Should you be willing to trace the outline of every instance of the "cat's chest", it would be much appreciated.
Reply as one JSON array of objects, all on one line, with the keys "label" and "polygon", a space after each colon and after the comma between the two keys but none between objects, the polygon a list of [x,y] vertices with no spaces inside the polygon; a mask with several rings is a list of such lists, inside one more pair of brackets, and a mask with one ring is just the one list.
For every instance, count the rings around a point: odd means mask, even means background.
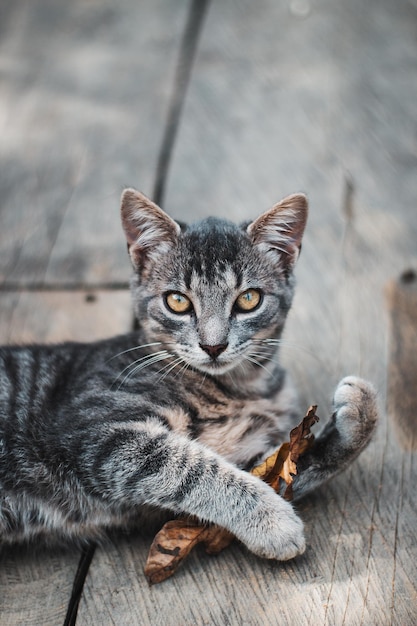
[{"label": "cat's chest", "polygon": [[286,383],[279,391],[268,398],[254,397],[245,399],[222,393],[213,393],[217,390],[209,389],[188,391],[184,405],[167,410],[165,416],[173,430],[189,435],[220,454],[230,461],[240,466],[245,467],[256,459],[261,459],[275,449],[281,443],[288,438],[288,434],[293,426],[295,400],[292,386]]}]

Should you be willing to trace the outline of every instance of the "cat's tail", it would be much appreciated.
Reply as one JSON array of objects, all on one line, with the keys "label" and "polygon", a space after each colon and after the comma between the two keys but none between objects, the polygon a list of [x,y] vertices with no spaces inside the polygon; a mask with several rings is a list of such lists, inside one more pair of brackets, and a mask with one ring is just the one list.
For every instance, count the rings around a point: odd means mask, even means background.
[{"label": "cat's tail", "polygon": [[346,468],[360,453],[369,443],[374,432],[378,419],[378,413],[375,390],[370,383],[357,377],[349,376],[341,380],[336,389],[333,401],[333,407],[334,411],[331,419],[316,439],[311,450],[301,457],[297,464],[298,472],[293,484],[293,492],[295,501]]}]

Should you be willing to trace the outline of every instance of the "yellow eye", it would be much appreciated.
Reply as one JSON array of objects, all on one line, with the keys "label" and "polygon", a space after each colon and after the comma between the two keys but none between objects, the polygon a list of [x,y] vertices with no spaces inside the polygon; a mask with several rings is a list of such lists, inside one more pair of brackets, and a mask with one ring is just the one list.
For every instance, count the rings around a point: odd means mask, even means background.
[{"label": "yellow eye", "polygon": [[255,289],[248,289],[239,295],[235,303],[237,309],[242,312],[248,312],[254,310],[259,304],[261,300],[261,294],[259,290]]},{"label": "yellow eye", "polygon": [[189,312],[192,308],[192,303],[188,297],[180,293],[176,292],[173,292],[166,295],[166,303],[169,309],[174,312],[180,314]]}]

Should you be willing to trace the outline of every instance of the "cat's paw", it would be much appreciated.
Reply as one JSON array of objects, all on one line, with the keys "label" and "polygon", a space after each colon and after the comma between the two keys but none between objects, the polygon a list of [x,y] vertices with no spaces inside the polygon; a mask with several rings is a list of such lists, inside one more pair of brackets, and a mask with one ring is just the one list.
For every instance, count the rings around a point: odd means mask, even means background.
[{"label": "cat's paw", "polygon": [[244,531],[239,538],[254,553],[264,558],[273,559],[284,561],[291,559],[304,552],[306,548],[303,523],[294,511],[291,505],[268,488],[259,507],[249,517]]},{"label": "cat's paw", "polygon": [[341,380],[336,389],[334,397],[334,421],[340,436],[344,444],[357,449],[363,448],[368,442],[376,426],[378,415],[376,399],[376,393],[372,385],[368,382],[360,378],[353,376],[348,376]]}]

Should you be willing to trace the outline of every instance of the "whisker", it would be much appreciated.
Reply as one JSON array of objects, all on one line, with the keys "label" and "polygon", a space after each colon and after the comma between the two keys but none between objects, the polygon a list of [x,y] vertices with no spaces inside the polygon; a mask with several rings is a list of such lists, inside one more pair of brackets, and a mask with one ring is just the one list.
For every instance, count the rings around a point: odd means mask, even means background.
[{"label": "whisker", "polygon": [[151,358],[157,355],[165,354],[169,354],[167,350],[163,350],[155,353],[148,354],[130,363],[120,372],[115,381],[115,382],[122,376],[125,371],[139,363],[146,360]]},{"label": "whisker", "polygon": [[243,374],[247,373],[246,372],[245,368],[246,364],[244,361],[239,361],[239,364],[238,362],[239,367],[243,370]]},{"label": "whisker", "polygon": [[262,353],[250,351],[249,356],[253,357],[257,358],[256,357],[272,362],[277,362],[276,358],[272,358],[272,357]]},{"label": "whisker", "polygon": [[118,390],[122,387],[129,378],[133,376],[136,372],[162,360],[164,360],[167,358],[171,358],[174,356],[166,351],[162,351],[164,353],[160,354],[153,355],[145,362],[140,363],[129,372],[128,373],[120,384]]},{"label": "whisker", "polygon": [[232,385],[236,386],[236,381],[233,377],[233,373],[230,371],[228,371],[226,372],[232,384]]},{"label": "whisker", "polygon": [[203,385],[205,381],[207,376],[207,372],[204,372],[204,375],[201,382],[200,381],[199,389],[200,387],[200,390]]},{"label": "whisker", "polygon": [[172,358],[175,356],[167,351],[163,351],[160,355],[159,353],[154,355],[146,361],[139,364],[130,372],[129,372],[128,376],[132,375],[135,371],[140,371],[138,370],[144,369],[156,362],[158,362],[167,358]]},{"label": "whisker", "polygon": [[284,340],[280,339],[274,339],[252,339],[253,343],[263,344],[271,346],[287,347],[301,351],[319,360],[316,354],[310,350],[298,344]]},{"label": "whisker", "polygon": [[184,360],[184,364],[182,368],[177,373],[175,377],[177,378],[178,377],[182,374],[188,369],[190,365],[185,361]]},{"label": "whisker", "polygon": [[145,363],[140,364],[135,367],[129,372],[126,375],[120,383],[118,387],[118,390],[137,372],[146,367],[152,365],[152,364],[164,359],[168,356],[164,354],[165,355],[159,355],[151,359]]},{"label": "whisker", "polygon": [[182,357],[177,357],[174,361],[174,362],[168,364],[163,368],[159,371],[161,372],[168,367],[170,368],[163,374],[163,376],[158,379],[158,383],[165,379],[172,370],[183,361]]},{"label": "whisker", "polygon": [[160,345],[162,345],[162,342],[151,342],[153,343],[144,344],[132,347],[120,352],[117,354],[109,358],[106,362],[108,362],[120,356],[129,352],[143,348]]},{"label": "whisker", "polygon": [[[175,362],[176,365],[181,359],[182,358],[177,356],[176,355],[175,360],[173,363],[172,361],[166,364],[157,371],[156,374],[159,374],[165,370],[169,367]],[[173,357],[174,357],[174,355],[170,355]]]},{"label": "whisker", "polygon": [[269,375],[272,375],[271,371],[266,367],[260,363],[260,362],[253,358],[247,355],[244,355],[245,360],[246,360],[258,366],[263,368]]}]

